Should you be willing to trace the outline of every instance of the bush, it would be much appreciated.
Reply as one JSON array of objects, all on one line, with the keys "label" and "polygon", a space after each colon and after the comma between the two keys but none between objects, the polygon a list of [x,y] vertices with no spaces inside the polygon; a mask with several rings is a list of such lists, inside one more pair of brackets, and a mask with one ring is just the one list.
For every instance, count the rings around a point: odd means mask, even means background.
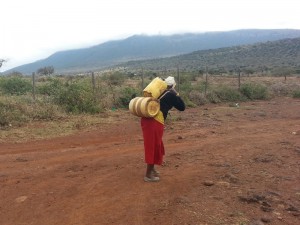
[{"label": "bush", "polygon": [[207,101],[204,94],[194,90],[190,92],[189,95],[189,100],[193,103],[198,106],[203,105],[207,102]]},{"label": "bush", "polygon": [[200,83],[197,83],[197,90],[198,88],[201,92],[205,92],[205,88],[207,90],[209,90],[211,87],[210,83],[205,81],[201,81]]},{"label": "bush", "polygon": [[22,95],[27,93],[28,92],[32,91],[32,85],[30,81],[24,78],[18,77],[9,77],[11,78],[2,79],[0,83],[0,88],[4,94],[17,95]]},{"label": "bush", "polygon": [[28,111],[27,112],[29,117],[34,120],[54,120],[58,118],[61,118],[65,116],[63,112],[59,106],[50,102],[48,104],[46,101],[42,100],[36,100],[34,104],[31,105],[33,106],[26,110]]},{"label": "bush", "polygon": [[209,102],[214,103],[220,103],[221,101],[215,92],[211,91],[213,92],[208,92],[206,96],[206,98],[207,98]]},{"label": "bush", "polygon": [[65,85],[64,89],[61,90],[54,98],[55,103],[63,107],[64,107],[67,112],[76,113],[89,113],[93,114],[98,113],[101,111],[99,106],[96,103],[94,95],[92,89],[91,91],[91,87],[86,84],[82,83],[76,83],[76,82],[69,85]]},{"label": "bush", "polygon": [[289,94],[289,90],[287,84],[281,83],[283,82],[277,82],[279,83],[272,84],[269,88],[269,89],[273,95],[278,96],[287,96]]},{"label": "bush", "polygon": [[2,102],[1,100],[0,105],[0,127],[8,127],[22,124],[23,123],[29,121],[29,119],[27,115],[26,114],[26,107],[18,102]]},{"label": "bush", "polygon": [[259,100],[266,99],[267,97],[267,88],[264,86],[260,84],[245,83],[247,84],[242,84],[240,88],[241,93],[249,99],[252,100]]},{"label": "bush", "polygon": [[51,120],[64,117],[64,113],[60,110],[58,106],[52,103],[47,103],[42,99],[37,99],[33,102],[31,96],[11,96],[8,98],[0,98],[0,127],[13,127],[22,125],[24,123],[34,120]]},{"label": "bush", "polygon": [[139,91],[136,89],[128,87],[127,87],[121,90],[121,97],[119,97],[118,104],[121,107],[128,108],[129,103],[131,99],[137,96],[138,96],[140,91]]},{"label": "bush", "polygon": [[[187,82],[180,85],[180,92],[181,96],[182,94],[186,93],[186,94],[191,92],[193,89],[193,88],[190,82]],[[179,87],[176,86],[175,88],[177,91]]]},{"label": "bush", "polygon": [[63,83],[61,80],[53,78],[50,78],[46,83],[42,85],[37,87],[37,93],[44,95],[53,96],[55,96],[59,94],[63,88],[64,88]]},{"label": "bush", "polygon": [[293,92],[293,98],[300,98],[300,90],[297,90]]},{"label": "bush", "polygon": [[220,101],[241,101],[245,100],[245,99],[238,90],[234,89],[234,88],[223,85],[214,89],[213,91],[217,97]]}]

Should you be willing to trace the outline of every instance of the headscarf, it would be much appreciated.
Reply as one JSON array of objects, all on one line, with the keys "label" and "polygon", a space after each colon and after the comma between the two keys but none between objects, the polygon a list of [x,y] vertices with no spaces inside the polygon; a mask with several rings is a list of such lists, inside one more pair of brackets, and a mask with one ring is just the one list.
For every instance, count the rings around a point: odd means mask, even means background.
[{"label": "headscarf", "polygon": [[174,88],[176,84],[174,77],[170,76],[166,78],[165,81],[168,86],[172,86]]}]

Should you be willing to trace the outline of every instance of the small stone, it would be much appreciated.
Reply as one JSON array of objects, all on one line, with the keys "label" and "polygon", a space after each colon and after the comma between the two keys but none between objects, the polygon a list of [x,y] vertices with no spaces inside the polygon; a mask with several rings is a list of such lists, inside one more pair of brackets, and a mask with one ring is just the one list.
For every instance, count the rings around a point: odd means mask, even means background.
[{"label": "small stone", "polygon": [[21,196],[17,198],[14,200],[18,203],[24,202],[28,197],[26,196]]},{"label": "small stone", "polygon": [[290,206],[285,210],[289,211],[293,211],[298,212],[299,210],[299,209],[292,205],[288,205]]},{"label": "small stone", "polygon": [[27,162],[28,160],[24,158],[16,158],[16,161],[19,162]]},{"label": "small stone", "polygon": [[262,222],[269,223],[271,222],[271,219],[267,217],[262,217],[261,220]]},{"label": "small stone", "polygon": [[239,179],[234,175],[229,173],[225,175],[226,179],[227,177],[231,183],[238,183]]},{"label": "small stone", "polygon": [[273,211],[273,208],[268,206],[262,206],[260,207],[262,211],[266,212],[270,212]]},{"label": "small stone", "polygon": [[229,187],[230,187],[230,183],[229,182],[225,182],[221,181],[216,183],[220,186]]},{"label": "small stone", "polygon": [[209,181],[205,181],[202,183],[206,186],[213,186],[214,184],[214,182],[212,181],[207,180]]},{"label": "small stone", "polygon": [[299,217],[300,215],[300,213],[298,212],[292,212],[291,214],[296,217]]}]

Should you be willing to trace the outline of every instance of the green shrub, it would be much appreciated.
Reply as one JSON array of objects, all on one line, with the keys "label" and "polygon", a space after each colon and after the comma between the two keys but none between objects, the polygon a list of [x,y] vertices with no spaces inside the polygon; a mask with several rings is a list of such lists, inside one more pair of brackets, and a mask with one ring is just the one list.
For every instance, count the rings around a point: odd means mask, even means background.
[{"label": "green shrub", "polygon": [[118,105],[121,107],[127,108],[131,99],[137,96],[139,96],[140,91],[136,89],[128,87],[127,87],[123,89],[121,89],[120,94],[121,95],[118,100]]},{"label": "green shrub", "polygon": [[32,86],[31,82],[27,79],[19,77],[8,77],[10,78],[1,79],[0,86],[0,88],[4,94],[17,95],[22,95],[27,93],[28,92],[32,91]]},{"label": "green shrub", "polygon": [[[193,89],[193,88],[190,82],[186,82],[180,85],[180,94],[182,95],[183,93],[187,93],[186,94],[191,92]],[[176,90],[179,90],[179,87],[175,87]]]},{"label": "green shrub", "polygon": [[47,83],[41,85],[37,87],[37,93],[44,95],[53,96],[55,96],[59,94],[62,90],[64,88],[63,83],[62,81],[56,78],[49,78],[49,80],[45,82]]},{"label": "green shrub", "polygon": [[233,88],[228,86],[222,85],[223,86],[219,86],[213,90],[214,93],[220,101],[243,101],[244,99],[244,98],[239,91]]},{"label": "green shrub", "polygon": [[247,84],[242,84],[240,88],[241,93],[249,99],[252,100],[259,100],[266,99],[267,97],[267,87],[264,86],[260,84],[246,83]]},{"label": "green shrub", "polygon": [[197,83],[197,87],[201,92],[205,92],[205,89],[208,90],[211,88],[210,84],[205,81],[200,81],[202,82]]},{"label": "green shrub", "polygon": [[214,91],[211,91],[207,93],[206,97],[209,102],[214,103],[220,103],[221,101],[217,95]]},{"label": "green shrub", "polygon": [[74,82],[73,84],[67,85],[58,93],[54,97],[54,99],[55,103],[63,107],[67,112],[76,113],[89,113],[94,114],[100,112],[100,106],[96,105],[96,101],[91,87],[84,83],[80,83]]},{"label": "green shrub", "polygon": [[300,90],[297,90],[293,92],[293,98],[300,98]]}]

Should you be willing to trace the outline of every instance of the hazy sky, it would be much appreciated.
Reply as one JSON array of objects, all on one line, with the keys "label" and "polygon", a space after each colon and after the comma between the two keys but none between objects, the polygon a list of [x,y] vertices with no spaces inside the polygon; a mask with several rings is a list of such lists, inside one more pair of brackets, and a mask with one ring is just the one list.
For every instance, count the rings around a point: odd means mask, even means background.
[{"label": "hazy sky", "polygon": [[21,65],[45,58],[58,51],[92,46],[110,40],[122,39],[135,34],[169,34],[185,32],[226,31],[230,30],[254,28],[265,29],[272,29],[283,28],[300,29],[300,17],[299,8],[297,4],[298,0],[79,0],[3,0],[0,4],[0,58],[8,61],[2,65],[0,72]]}]

